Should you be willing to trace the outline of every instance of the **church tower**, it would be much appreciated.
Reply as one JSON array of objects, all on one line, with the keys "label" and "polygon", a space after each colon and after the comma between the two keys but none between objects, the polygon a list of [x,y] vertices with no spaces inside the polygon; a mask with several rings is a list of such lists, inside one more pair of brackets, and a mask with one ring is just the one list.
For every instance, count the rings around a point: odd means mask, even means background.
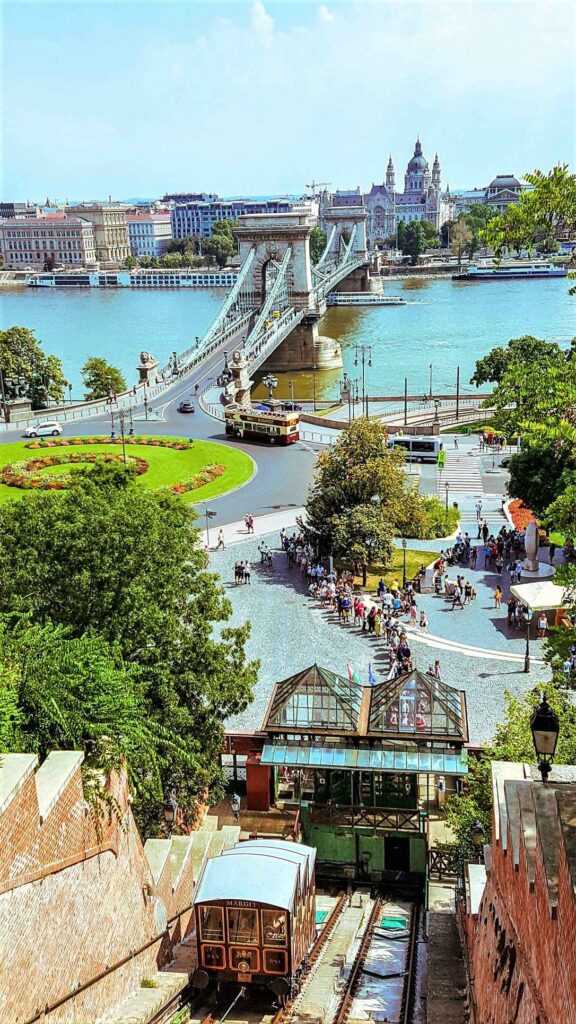
[{"label": "church tower", "polygon": [[433,165],[432,174],[432,188],[436,190],[436,191],[440,191],[441,187],[441,173],[438,155],[436,153]]},{"label": "church tower", "polygon": [[395,173],[391,155],[390,155],[387,167],[386,174],[386,188],[390,191],[395,191]]}]

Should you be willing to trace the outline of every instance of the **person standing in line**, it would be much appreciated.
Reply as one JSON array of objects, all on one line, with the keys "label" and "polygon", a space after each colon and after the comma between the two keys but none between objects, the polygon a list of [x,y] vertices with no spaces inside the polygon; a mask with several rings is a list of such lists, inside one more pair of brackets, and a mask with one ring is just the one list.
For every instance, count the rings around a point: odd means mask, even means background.
[{"label": "person standing in line", "polygon": [[458,439],[456,435],[454,435],[454,447],[457,451],[458,449]]},{"label": "person standing in line", "polygon": [[250,562],[246,560],[243,564],[243,580],[245,584],[250,584],[251,582]]},{"label": "person standing in line", "polygon": [[440,662],[437,658],[434,663],[434,673],[435,677],[439,680],[441,680],[441,673]]},{"label": "person standing in line", "polygon": [[486,544],[489,536],[489,528],[487,523],[486,520],[483,520],[482,531],[482,537],[484,541],[485,545]]}]

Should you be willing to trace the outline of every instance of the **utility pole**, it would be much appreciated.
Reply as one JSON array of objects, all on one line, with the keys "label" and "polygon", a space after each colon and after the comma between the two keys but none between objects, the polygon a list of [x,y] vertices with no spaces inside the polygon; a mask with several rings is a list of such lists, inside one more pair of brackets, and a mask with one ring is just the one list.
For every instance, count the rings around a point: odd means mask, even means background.
[{"label": "utility pole", "polygon": [[456,384],[456,422],[460,421],[459,420],[459,411],[460,389],[460,368],[458,365],[457,369]]},{"label": "utility pole", "polygon": [[5,389],[4,374],[1,368],[0,371],[0,382],[2,405],[5,421],[7,425],[10,419],[9,410],[6,399]]},{"label": "utility pole", "polygon": [[407,397],[407,377],[405,377],[404,384],[404,427],[406,427],[408,420]]}]

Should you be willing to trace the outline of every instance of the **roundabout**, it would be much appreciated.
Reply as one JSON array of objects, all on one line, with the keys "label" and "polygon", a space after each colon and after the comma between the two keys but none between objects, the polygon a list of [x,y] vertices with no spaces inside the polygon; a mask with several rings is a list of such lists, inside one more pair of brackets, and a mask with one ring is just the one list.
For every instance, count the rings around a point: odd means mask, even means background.
[{"label": "roundabout", "polygon": [[75,473],[103,463],[126,464],[134,473],[137,485],[153,490],[165,489],[180,496],[183,501],[192,504],[228,493],[250,481],[256,470],[253,460],[244,451],[211,441],[182,439],[174,437],[142,436],[116,439],[96,435],[85,437],[58,438],[0,445],[0,503],[22,497],[33,491],[62,491],[68,487]]}]

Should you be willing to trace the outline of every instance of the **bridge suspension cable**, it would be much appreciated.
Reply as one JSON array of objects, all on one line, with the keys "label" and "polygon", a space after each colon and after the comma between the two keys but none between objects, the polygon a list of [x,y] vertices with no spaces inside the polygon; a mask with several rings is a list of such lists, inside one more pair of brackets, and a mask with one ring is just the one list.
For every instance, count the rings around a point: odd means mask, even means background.
[{"label": "bridge suspension cable", "polygon": [[331,229],[325,248],[316,264],[313,267],[313,272],[318,273],[331,250],[333,241],[336,233],[336,225],[334,224]]},{"label": "bridge suspension cable", "polygon": [[[267,318],[274,302],[282,296],[283,300],[282,304],[286,309],[290,302],[289,288],[286,287],[286,275],[292,252],[291,246],[285,250],[282,260],[278,266],[276,277],[270,290],[266,295],[263,305],[251,331],[245,341],[244,346],[247,351],[258,337]],[[284,296],[281,295],[284,288]]]},{"label": "bridge suspension cable", "polygon": [[339,260],[340,265],[345,264],[348,260],[350,256],[352,251],[352,247],[355,240],[356,234],[357,226],[358,225],[354,224],[352,229],[348,243],[345,247],[343,259]]},{"label": "bridge suspension cable", "polygon": [[[256,254],[256,248],[252,246],[241,268],[236,281],[230,292],[224,302],[216,318],[202,340],[200,348],[206,347],[214,338],[224,324],[227,318],[229,313],[235,305],[239,306],[238,313],[244,313],[248,310],[241,294],[243,290],[244,283],[250,270]],[[253,305],[253,299],[250,295],[248,298],[249,306]]]}]

